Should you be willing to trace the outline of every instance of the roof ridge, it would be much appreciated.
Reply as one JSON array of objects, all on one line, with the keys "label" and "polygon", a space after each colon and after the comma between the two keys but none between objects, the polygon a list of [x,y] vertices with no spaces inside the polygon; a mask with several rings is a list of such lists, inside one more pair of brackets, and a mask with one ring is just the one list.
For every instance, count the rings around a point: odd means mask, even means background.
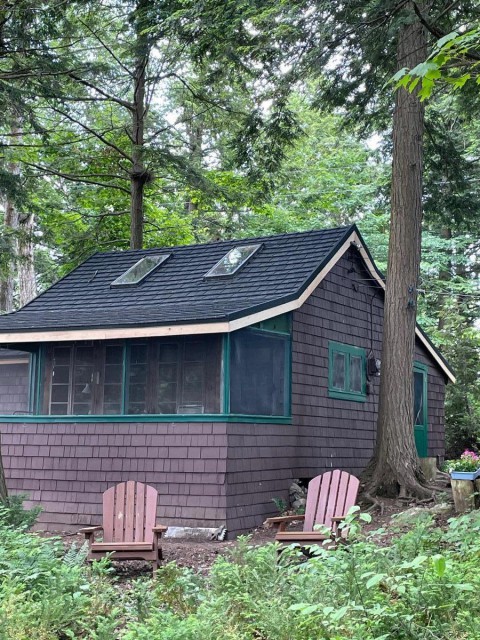
[{"label": "roof ridge", "polygon": [[256,236],[212,241],[170,246],[161,246],[149,248],[106,251],[105,252],[97,251],[86,259],[81,265],[94,256],[109,256],[121,254],[139,254],[147,252],[170,251],[195,247],[210,247],[224,244],[239,243],[244,243],[256,241],[266,241],[274,239],[296,237],[308,235],[329,233],[343,231],[345,232],[356,227],[355,223],[351,223],[353,224],[321,229],[314,229],[296,232],[290,232],[261,236]]}]

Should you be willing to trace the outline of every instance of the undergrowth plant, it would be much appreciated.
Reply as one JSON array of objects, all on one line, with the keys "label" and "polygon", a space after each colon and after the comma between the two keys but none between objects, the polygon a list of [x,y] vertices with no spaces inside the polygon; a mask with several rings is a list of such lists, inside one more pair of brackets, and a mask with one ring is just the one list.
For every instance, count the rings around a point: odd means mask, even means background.
[{"label": "undergrowth plant", "polygon": [[361,522],[370,518],[354,510],[346,517],[345,542],[332,549],[329,543],[311,547],[308,560],[295,545],[282,549],[275,543],[254,547],[249,538],[242,538],[214,563],[207,577],[171,563],[160,568],[155,578],[138,580],[121,588],[114,582],[107,559],[93,565],[91,569],[84,565],[86,548],[72,548],[66,554],[59,540],[45,540],[36,536],[0,526],[0,640],[150,640],[328,640],[480,640],[480,600],[480,512],[474,512],[451,519],[446,530],[438,528],[430,516],[416,522],[406,534],[399,531],[393,539],[383,529],[365,534]]},{"label": "undergrowth plant", "polygon": [[28,497],[26,494],[9,495],[5,503],[0,502],[0,526],[9,527],[22,530],[29,530],[35,523],[41,511],[41,507],[35,506],[30,509],[25,509],[24,502]]}]

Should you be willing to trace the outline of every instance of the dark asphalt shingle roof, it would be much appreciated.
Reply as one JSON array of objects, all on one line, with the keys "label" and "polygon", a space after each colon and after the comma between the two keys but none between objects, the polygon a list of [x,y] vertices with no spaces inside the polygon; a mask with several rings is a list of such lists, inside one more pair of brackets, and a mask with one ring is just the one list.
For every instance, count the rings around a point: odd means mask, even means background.
[{"label": "dark asphalt shingle roof", "polygon": [[[0,317],[0,332],[12,332],[91,328],[104,328],[199,323],[230,320],[297,298],[339,246],[354,230],[353,226],[333,229],[281,235],[259,238],[150,250],[97,253],[19,311]],[[233,277],[204,279],[206,272],[234,246],[261,242],[263,246]],[[110,288],[111,283],[142,257],[151,253],[171,253],[172,257],[137,286]]]}]

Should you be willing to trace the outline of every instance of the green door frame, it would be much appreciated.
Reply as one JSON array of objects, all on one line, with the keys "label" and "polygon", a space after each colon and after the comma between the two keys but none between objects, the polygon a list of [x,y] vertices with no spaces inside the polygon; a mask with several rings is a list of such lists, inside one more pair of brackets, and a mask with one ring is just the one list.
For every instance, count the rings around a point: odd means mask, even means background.
[{"label": "green door frame", "polygon": [[[415,423],[414,426],[414,434],[417,453],[420,458],[424,458],[428,456],[428,367],[425,365],[415,361],[413,370],[415,379],[415,374],[421,374],[423,380],[422,391],[423,399],[421,411],[419,416],[414,416]],[[415,395],[415,381],[413,378],[414,390]],[[415,397],[414,399],[414,407],[415,405]]]}]

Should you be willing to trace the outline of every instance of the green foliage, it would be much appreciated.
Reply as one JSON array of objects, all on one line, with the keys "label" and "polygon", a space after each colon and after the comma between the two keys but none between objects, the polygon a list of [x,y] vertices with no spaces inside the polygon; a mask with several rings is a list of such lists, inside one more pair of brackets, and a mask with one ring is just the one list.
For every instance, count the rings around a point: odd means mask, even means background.
[{"label": "green foliage", "polygon": [[10,495],[7,499],[7,504],[0,502],[0,527],[10,527],[19,530],[28,530],[34,525],[42,508],[36,505],[30,509],[25,509],[23,505],[24,501],[29,497],[24,494],[18,495]]},{"label": "green foliage", "polygon": [[280,514],[284,514],[287,510],[288,506],[286,501],[282,498],[278,497],[272,498],[273,503],[274,501],[275,506]]},{"label": "green foliage", "polygon": [[30,640],[33,631],[38,640],[64,640],[68,638],[87,638],[105,640],[113,636],[100,635],[104,618],[112,613],[114,599],[111,586],[107,579],[107,571],[105,563],[99,565],[93,573],[85,567],[86,549],[72,549],[64,554],[63,545],[57,540],[47,540],[32,534],[25,534],[0,524],[0,620],[0,640]]},{"label": "green foliage", "polygon": [[370,517],[353,509],[347,517],[348,543],[332,549],[314,545],[308,562],[295,546],[285,548],[279,556],[277,544],[252,547],[249,538],[242,538],[223,556],[218,558],[207,577],[171,563],[160,568],[153,582],[149,579],[138,580],[128,588],[117,588],[111,581],[107,562],[95,563],[91,571],[84,565],[85,549],[73,549],[65,554],[59,541],[45,539],[7,529],[0,529],[0,640],[29,640],[33,628],[39,640],[216,640],[380,640],[449,640],[453,638],[479,640],[478,621],[480,610],[477,594],[480,584],[480,513],[476,511],[450,520],[446,531],[434,527],[431,518],[418,520],[408,532],[386,543],[383,529],[366,535],[362,530],[362,521],[370,521]]},{"label": "green foliage", "polygon": [[479,550],[480,514],[476,512],[451,521],[446,533],[431,527],[431,521],[417,523],[412,530],[387,545],[378,544],[382,531],[363,536],[356,513],[349,515],[350,543],[334,550],[317,547],[308,562],[299,562],[298,550],[287,548],[279,558],[275,544],[254,548],[243,538],[227,557],[218,559],[202,590],[179,574],[176,594],[194,604],[188,611],[178,610],[173,602],[152,602],[150,614],[138,621],[132,619],[127,626],[124,640],[182,640],[227,638],[233,640],[260,638],[267,640],[391,640],[468,638],[474,640],[480,637],[476,622],[480,609],[476,596],[480,581],[478,558]]},{"label": "green foliage", "polygon": [[403,87],[412,93],[419,86],[419,96],[423,100],[431,97],[436,84],[442,83],[454,91],[462,88],[469,82],[480,84],[478,53],[480,49],[480,27],[476,27],[462,33],[455,31],[449,33],[442,37],[436,42],[428,59],[412,69],[402,68],[393,76],[392,80],[397,88]]}]

